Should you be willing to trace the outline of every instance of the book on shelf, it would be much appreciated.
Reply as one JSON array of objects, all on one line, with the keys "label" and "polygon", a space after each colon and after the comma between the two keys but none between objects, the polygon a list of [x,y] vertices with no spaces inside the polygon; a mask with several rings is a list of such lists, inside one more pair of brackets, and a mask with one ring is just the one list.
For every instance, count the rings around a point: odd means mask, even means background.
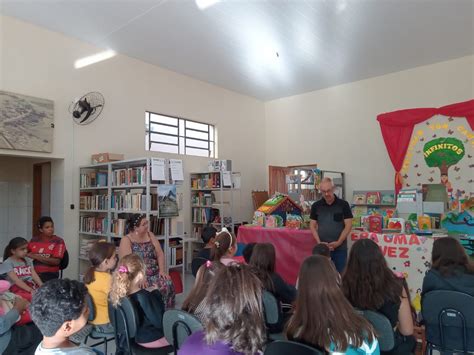
[{"label": "book on shelf", "polygon": [[368,214],[368,210],[367,206],[354,206],[352,210],[353,216],[353,221],[352,223],[353,227],[361,227],[361,217]]},{"label": "book on shelf", "polygon": [[353,196],[353,204],[357,205],[361,205],[366,204],[366,194],[364,193],[354,193]]},{"label": "book on shelf", "polygon": [[390,192],[388,193],[382,193],[381,196],[381,204],[386,205],[394,205],[395,203],[395,198],[394,193]]},{"label": "book on shelf", "polygon": [[196,192],[192,194],[191,199],[191,204],[194,206],[211,206],[214,202],[215,204],[215,197],[214,193],[210,192],[211,193],[205,192]]},{"label": "book on shelf", "polygon": [[146,165],[141,167],[118,169],[113,170],[112,175],[112,180],[113,186],[132,185],[142,185],[146,184]]},{"label": "book on shelf", "polygon": [[106,234],[108,229],[108,220],[106,217],[88,216],[80,216],[80,225],[79,227],[81,232],[88,233],[102,234]]},{"label": "book on shelf", "polygon": [[376,191],[366,192],[366,203],[369,204],[380,204],[381,202],[381,196],[380,192]]},{"label": "book on shelf", "polygon": [[94,171],[90,172],[84,172],[80,174],[80,187],[82,188],[95,187],[106,187],[107,185],[107,172],[101,172]]},{"label": "book on shelf", "polygon": [[208,189],[216,188],[220,188],[221,184],[221,179],[220,174],[221,173],[217,172],[215,173],[211,173],[199,174],[197,178],[196,176],[191,176],[191,188],[194,189],[203,189],[210,188]]},{"label": "book on shelf", "polygon": [[128,226],[127,219],[121,218],[116,218],[118,219],[113,219],[111,223],[111,233],[116,236],[124,236],[128,234],[129,230],[128,231]]},{"label": "book on shelf", "polygon": [[166,235],[165,234],[165,219],[163,218],[159,218],[159,217],[155,215],[151,215],[149,218],[149,228],[152,233],[156,236]]},{"label": "book on shelf", "polygon": [[108,208],[108,195],[104,194],[94,194],[91,192],[80,192],[80,209],[83,210],[107,210]]},{"label": "book on shelf", "polygon": [[214,208],[194,208],[193,210],[193,214],[192,219],[193,223],[201,223],[205,224],[209,223],[216,222],[220,220],[219,215],[219,210]]}]

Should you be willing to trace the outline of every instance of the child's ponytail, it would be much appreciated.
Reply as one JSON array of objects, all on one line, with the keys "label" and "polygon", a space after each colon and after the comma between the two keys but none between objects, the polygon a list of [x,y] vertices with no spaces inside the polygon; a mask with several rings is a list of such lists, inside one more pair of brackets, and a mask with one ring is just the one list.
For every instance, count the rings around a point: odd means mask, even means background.
[{"label": "child's ponytail", "polygon": [[109,295],[111,303],[115,307],[120,304],[122,298],[126,297],[130,290],[133,280],[141,273],[145,276],[145,265],[139,256],[135,254],[129,254],[121,259],[118,264],[116,269],[113,274],[111,290]]},{"label": "child's ponytail", "polygon": [[218,262],[236,243],[236,241],[232,234],[225,228],[224,228],[216,235],[214,243],[211,250],[211,260]]}]

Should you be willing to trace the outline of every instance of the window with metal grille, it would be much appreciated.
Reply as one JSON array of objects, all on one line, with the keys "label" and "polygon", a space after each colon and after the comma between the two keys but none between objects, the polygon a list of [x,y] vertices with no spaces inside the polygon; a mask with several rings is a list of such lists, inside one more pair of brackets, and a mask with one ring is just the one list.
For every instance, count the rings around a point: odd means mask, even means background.
[{"label": "window with metal grille", "polygon": [[146,150],[188,155],[216,158],[215,145],[216,132],[213,125],[176,117],[168,116],[150,112],[146,112],[145,117],[146,133],[145,138],[146,146]]}]

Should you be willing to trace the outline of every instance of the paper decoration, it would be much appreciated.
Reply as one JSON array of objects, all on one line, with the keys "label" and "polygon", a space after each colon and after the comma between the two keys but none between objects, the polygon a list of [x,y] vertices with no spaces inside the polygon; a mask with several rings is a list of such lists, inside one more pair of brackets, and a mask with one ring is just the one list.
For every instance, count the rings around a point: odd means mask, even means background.
[{"label": "paper decoration", "polygon": [[183,166],[182,160],[170,159],[170,161],[171,179],[175,181],[183,181],[184,179]]},{"label": "paper decoration", "polygon": [[165,159],[161,158],[152,158],[151,161],[151,180],[158,181],[164,181],[166,180],[165,175]]}]

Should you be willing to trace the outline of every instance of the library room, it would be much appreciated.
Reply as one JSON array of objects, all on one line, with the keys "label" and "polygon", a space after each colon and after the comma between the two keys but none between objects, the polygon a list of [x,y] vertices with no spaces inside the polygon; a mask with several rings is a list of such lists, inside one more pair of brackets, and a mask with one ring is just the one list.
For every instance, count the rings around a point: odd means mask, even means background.
[{"label": "library room", "polygon": [[474,2],[470,0],[110,0],[0,0],[0,354],[193,354],[309,354],[474,354]]}]

